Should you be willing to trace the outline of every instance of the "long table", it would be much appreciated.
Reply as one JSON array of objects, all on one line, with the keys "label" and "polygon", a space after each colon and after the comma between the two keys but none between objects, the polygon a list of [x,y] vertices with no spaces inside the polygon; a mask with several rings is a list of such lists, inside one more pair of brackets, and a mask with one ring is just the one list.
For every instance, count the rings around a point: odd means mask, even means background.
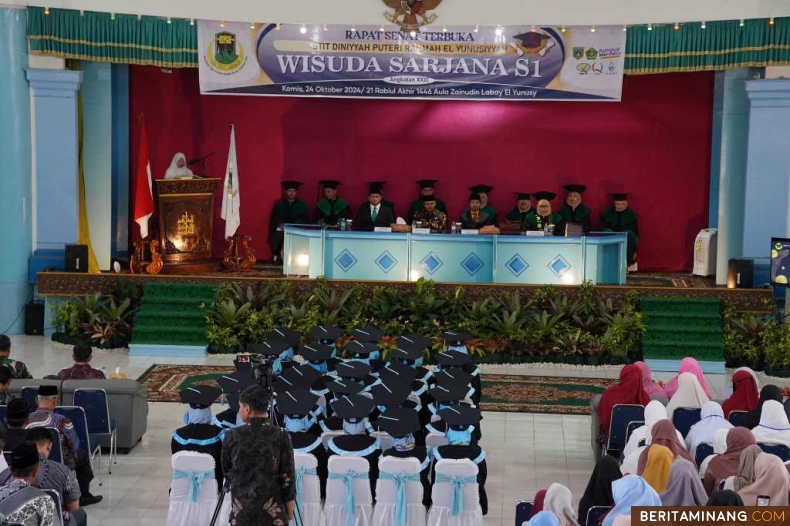
[{"label": "long table", "polygon": [[386,281],[417,281],[420,277],[442,282],[524,284],[554,284],[577,285],[586,280],[598,285],[624,285],[626,278],[626,234],[602,233],[579,237],[542,237],[515,235],[416,234],[408,233],[339,231],[286,224],[284,231],[283,273],[287,276],[325,277],[331,279]]}]

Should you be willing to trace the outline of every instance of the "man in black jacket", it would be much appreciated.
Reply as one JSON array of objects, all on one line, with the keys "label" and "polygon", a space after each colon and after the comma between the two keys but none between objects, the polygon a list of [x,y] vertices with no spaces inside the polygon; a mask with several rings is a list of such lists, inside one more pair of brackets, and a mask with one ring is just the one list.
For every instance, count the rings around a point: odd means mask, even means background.
[{"label": "man in black jacket", "polygon": [[357,230],[366,231],[373,231],[375,227],[390,227],[396,220],[392,208],[385,206],[382,202],[383,198],[381,185],[375,184],[371,184],[369,188],[368,202],[362,205],[357,214],[355,223]]}]

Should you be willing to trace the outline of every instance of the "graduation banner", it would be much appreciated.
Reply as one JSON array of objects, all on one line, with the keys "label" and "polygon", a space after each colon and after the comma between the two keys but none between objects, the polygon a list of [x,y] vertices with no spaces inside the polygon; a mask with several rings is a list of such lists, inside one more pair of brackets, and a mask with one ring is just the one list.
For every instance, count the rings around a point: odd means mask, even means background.
[{"label": "graduation banner", "polygon": [[619,101],[621,96],[626,34],[620,26],[576,27],[483,26],[457,28],[425,25],[419,32],[402,32],[398,26],[349,26],[291,25],[228,23],[201,21],[198,28],[199,70],[201,94],[216,94],[341,97],[494,100],[587,100]]}]

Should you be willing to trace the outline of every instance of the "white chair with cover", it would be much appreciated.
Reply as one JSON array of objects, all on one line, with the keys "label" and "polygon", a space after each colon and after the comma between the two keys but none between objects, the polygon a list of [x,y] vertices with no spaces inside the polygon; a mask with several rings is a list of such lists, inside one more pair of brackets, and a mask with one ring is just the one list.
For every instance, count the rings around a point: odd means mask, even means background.
[{"label": "white chair with cover", "polygon": [[440,433],[429,433],[426,437],[426,447],[431,448],[435,448],[443,446],[448,444],[447,438],[444,434]]},{"label": "white chair with cover", "polygon": [[426,509],[422,502],[423,498],[423,487],[420,479],[421,465],[418,459],[411,458],[383,457],[379,462],[379,477],[377,482],[376,499],[372,522],[375,526],[426,526]]},{"label": "white chair with cover", "polygon": [[428,515],[428,526],[483,526],[483,519],[482,510],[479,503],[479,492],[477,480],[478,468],[474,463],[467,459],[458,460],[442,459],[435,465],[435,477],[432,490],[432,500],[433,504]]},{"label": "white chair with cover", "polygon": [[321,434],[321,440],[325,450],[328,450],[328,444],[331,439],[339,436],[343,436],[346,432],[342,431],[326,431]]},{"label": "white chair with cover", "polygon": [[372,512],[372,497],[369,476],[369,464],[366,458],[350,456],[346,457],[334,456],[329,458],[328,470],[329,474],[326,489],[326,499],[324,509],[327,526],[370,526],[370,520]]},{"label": "white chair with cover", "polygon": [[291,521],[291,526],[325,526],[326,521],[324,516],[320,493],[320,482],[317,472],[317,460],[314,455],[303,453],[294,453],[296,476],[296,489],[297,493],[296,504],[298,509],[295,513],[295,520]]},{"label": "white chair with cover", "polygon": [[[182,451],[173,455],[171,461],[173,469],[173,478],[171,486],[169,507],[166,526],[198,526],[209,525],[218,499],[218,489],[215,477],[215,464],[212,456],[207,454],[188,451]],[[224,516],[224,524],[228,523],[228,518]]]}]

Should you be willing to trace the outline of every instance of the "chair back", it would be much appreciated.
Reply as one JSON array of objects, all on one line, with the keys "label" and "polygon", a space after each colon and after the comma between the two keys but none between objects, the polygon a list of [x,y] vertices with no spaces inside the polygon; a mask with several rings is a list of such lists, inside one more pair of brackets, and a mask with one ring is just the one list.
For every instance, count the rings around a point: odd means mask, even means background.
[{"label": "chair back", "polygon": [[75,430],[83,449],[89,450],[90,446],[87,420],[83,408],[75,406],[59,406],[55,408],[55,412],[71,420]]},{"label": "chair back", "polygon": [[784,462],[790,461],[790,449],[787,445],[781,444],[772,444],[762,443],[758,442],[757,445],[766,453],[773,454],[777,456]]},{"label": "chair back", "polygon": [[304,503],[320,503],[321,499],[320,494],[320,484],[317,472],[317,460],[314,455],[307,453],[294,453],[295,469],[297,473],[296,487],[297,493],[297,502],[301,505]]},{"label": "chair back", "polygon": [[379,476],[376,487],[376,504],[398,504],[398,482],[391,477],[403,474],[411,478],[405,482],[405,504],[422,504],[423,496],[423,488],[420,480],[421,462],[416,458],[383,457],[379,462]]},{"label": "chair back", "polygon": [[218,493],[217,482],[215,478],[215,462],[211,455],[189,451],[181,451],[171,456],[171,463],[173,470],[173,479],[171,483],[170,502],[195,502],[216,501]]},{"label": "chair back", "polygon": [[111,432],[110,415],[109,411],[108,396],[104,389],[88,388],[78,388],[74,390],[73,406],[82,407],[85,413],[88,427],[88,433],[93,434],[103,434]]},{"label": "chair back", "polygon": [[747,412],[748,411],[737,410],[733,410],[735,411],[731,411],[728,417],[728,421],[735,427],[741,426],[744,418]]},{"label": "chair back", "polygon": [[633,432],[640,427],[644,426],[644,421],[632,421],[627,423],[626,434],[625,443],[627,444]]},{"label": "chair back", "polygon": [[683,437],[686,437],[692,426],[701,420],[701,408],[676,408],[673,413],[672,422],[676,429],[681,433]]},{"label": "chair back", "polygon": [[30,411],[33,412],[37,407],[37,398],[38,386],[23,386],[20,391],[21,397],[25,399],[28,403]]},{"label": "chair back", "polygon": [[63,520],[62,522],[64,508],[63,507],[63,500],[61,494],[57,490],[51,489],[42,489],[42,491],[51,497],[54,503],[56,511],[56,519],[60,517],[60,520],[56,520],[55,524],[63,524]]},{"label": "chair back", "polygon": [[588,509],[587,516],[585,522],[585,526],[598,526],[602,517],[612,508],[605,506],[593,506]]},{"label": "chair back", "polygon": [[321,434],[321,440],[325,450],[328,450],[329,441],[333,438],[345,435],[344,431],[326,431]]},{"label": "chair back", "polygon": [[515,519],[515,526],[522,526],[528,523],[532,515],[533,503],[524,501],[521,501],[516,504]]},{"label": "chair back", "polygon": [[52,436],[52,448],[48,458],[53,461],[63,463],[63,456],[61,436],[58,430],[54,428],[50,428]]},{"label": "chair back", "polygon": [[714,454],[714,449],[712,444],[708,443],[701,443],[697,445],[695,453],[695,461],[697,466],[701,466],[702,462],[709,456]]},{"label": "chair back", "polygon": [[371,433],[370,432],[370,436],[378,441],[380,450],[385,451],[391,448],[393,443],[393,437],[387,433],[382,431],[375,431]]},{"label": "chair back", "polygon": [[615,404],[612,410],[610,421],[609,434],[607,442],[607,451],[621,451],[625,448],[628,423],[636,421],[644,421],[644,407],[637,404]]},{"label": "chair back", "polygon": [[347,501],[347,494],[345,482],[342,478],[333,478],[333,475],[341,477],[347,475],[349,471],[353,471],[358,475],[352,481],[355,505],[372,505],[372,497],[369,476],[370,469],[368,460],[362,457],[348,456],[343,457],[335,455],[329,458],[328,467],[329,476],[326,486],[326,504],[345,505]]},{"label": "chair back", "polygon": [[[435,476],[432,491],[432,500],[434,508],[447,508],[451,510],[460,505],[456,500],[460,496],[463,500],[460,512],[474,512],[480,509],[478,482],[477,484],[478,467],[471,460],[465,459],[455,460],[443,459],[435,464]],[[460,486],[458,494],[454,483],[445,479],[454,477],[464,481]]]},{"label": "chair back", "polygon": [[429,433],[426,437],[425,442],[427,447],[431,448],[435,448],[443,446],[448,444],[447,438],[444,434],[438,433]]}]

